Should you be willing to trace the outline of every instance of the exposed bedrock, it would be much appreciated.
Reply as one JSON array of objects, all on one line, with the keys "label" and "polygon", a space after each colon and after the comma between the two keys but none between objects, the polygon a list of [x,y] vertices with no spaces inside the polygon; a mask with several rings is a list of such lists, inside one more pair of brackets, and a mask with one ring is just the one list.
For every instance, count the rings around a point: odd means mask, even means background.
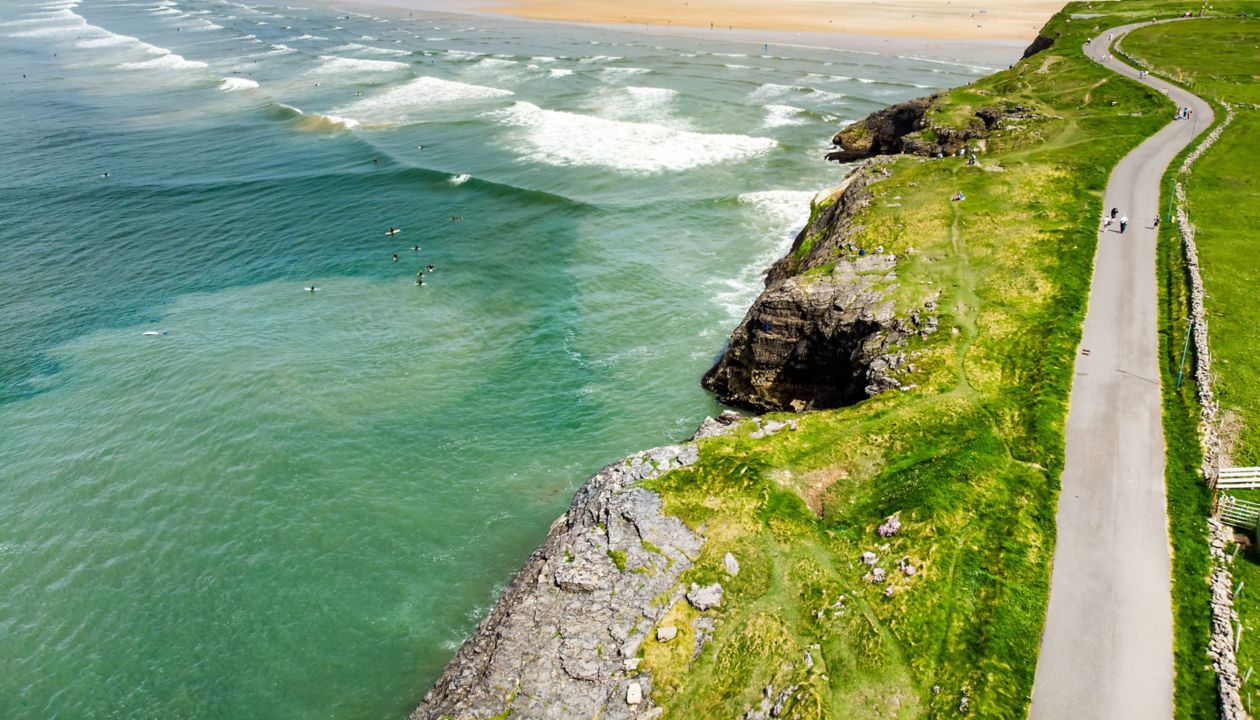
[{"label": "exposed bedrock", "polygon": [[1023,52],[1022,59],[1026,59],[1034,55],[1052,47],[1055,42],[1055,38],[1040,33]]},{"label": "exposed bedrock", "polygon": [[875,160],[853,171],[816,212],[795,240],[791,251],[767,272],[766,287],[729,338],[726,351],[701,382],[724,403],[761,411],[786,410],[800,411],[842,407],[900,384],[892,377],[906,359],[899,349],[907,335],[935,331],[935,317],[897,318],[894,303],[883,294],[895,284],[897,257],[878,248],[859,248],[851,240],[858,229],[853,217],[870,203],[869,184],[885,171]]},{"label": "exposed bedrock", "polygon": [[974,109],[964,128],[933,122],[931,111],[939,96],[935,95],[915,99],[880,110],[842,129],[833,136],[832,143],[837,149],[826,154],[826,160],[846,163],[884,155],[906,154],[924,157],[953,156],[960,152],[983,150],[992,131],[1000,128],[1003,120],[1030,117],[1030,109],[1014,104]]},{"label": "exposed bedrock", "polygon": [[871,374],[872,365],[884,354],[886,340],[885,331],[894,318],[893,306],[871,287],[872,279],[854,274],[803,283],[792,277],[763,292],[734,332],[720,361],[704,376],[703,385],[714,392],[723,403],[763,411],[791,409],[797,411],[838,407],[851,404],[868,396],[879,382]]},{"label": "exposed bedrock", "polygon": [[845,163],[880,155],[888,155],[903,152],[903,137],[924,129],[924,117],[937,96],[928,96],[897,104],[876,112],[842,130],[833,137],[832,144],[841,148],[826,155],[827,159]]},{"label": "exposed bedrock", "polygon": [[[505,717],[540,719],[603,718],[609,720],[660,717],[651,699],[651,676],[638,669],[637,649],[650,630],[688,590],[677,582],[698,556],[705,540],[681,521],[662,512],[661,497],[639,484],[672,469],[694,464],[699,455],[691,442],[644,451],[608,466],[587,480],[577,491],[567,512],[553,524],[541,546],[531,555],[487,617],[469,637],[412,714],[411,720],[463,720]],[[725,412],[720,418],[706,420],[695,437],[722,434],[740,416]]]}]

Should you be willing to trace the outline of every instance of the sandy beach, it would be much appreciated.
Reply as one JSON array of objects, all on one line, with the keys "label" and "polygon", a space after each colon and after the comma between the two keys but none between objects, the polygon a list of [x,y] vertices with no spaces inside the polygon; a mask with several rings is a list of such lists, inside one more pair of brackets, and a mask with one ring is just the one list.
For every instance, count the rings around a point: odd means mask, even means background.
[{"label": "sandy beach", "polygon": [[1046,20],[1064,4],[1061,0],[1005,0],[993,3],[947,0],[742,0],[733,3],[725,0],[639,0],[631,4],[609,0],[508,0],[476,6],[476,11],[500,13],[531,19],[634,25],[679,26],[717,30],[748,29],[844,33],[870,36],[991,40],[1024,40],[1033,38]]}]

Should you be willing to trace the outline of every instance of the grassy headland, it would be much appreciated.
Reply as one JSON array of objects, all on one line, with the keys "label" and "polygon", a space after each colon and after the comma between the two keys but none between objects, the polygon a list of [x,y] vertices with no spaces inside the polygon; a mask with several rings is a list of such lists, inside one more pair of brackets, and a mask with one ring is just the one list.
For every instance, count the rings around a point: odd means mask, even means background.
[{"label": "grassy headland", "polygon": [[[747,709],[784,700],[783,717],[894,717],[1022,717],[1027,711],[1047,597],[1067,398],[1089,283],[1103,186],[1119,158],[1170,119],[1171,105],[1160,95],[1095,65],[1079,51],[1086,38],[1109,26],[1183,14],[1185,3],[1125,0],[1098,5],[1071,3],[1042,30],[1056,44],[1009,69],[940,96],[928,116],[934,128],[966,128],[980,109],[1020,106],[1022,116],[993,133],[977,167],[958,159],[900,158],[888,166],[892,174],[872,185],[872,203],[858,215],[856,245],[898,254],[897,273],[886,287],[902,317],[932,304],[940,314],[940,332],[913,340],[902,387],[851,407],[799,416],[799,429],[759,438],[750,429],[703,443],[700,463],[655,481],[668,509],[709,537],[700,560],[683,581],[726,585],[718,625],[698,655],[693,642],[645,643],[641,653],[654,678],[653,698],[672,716],[738,717]],[[1177,615],[1179,678],[1190,668],[1192,682],[1178,684],[1178,716],[1197,717],[1215,707],[1201,669],[1206,630],[1198,617]],[[1203,500],[1170,490],[1170,503],[1202,525]],[[691,638],[695,611],[681,603],[666,620]],[[896,535],[881,538],[876,527],[895,514],[901,525]],[[727,551],[740,561],[742,572],[729,580],[722,569]],[[1205,563],[1191,559],[1176,570],[1202,578]],[[1188,415],[1172,427],[1194,449]],[[1175,465],[1193,471],[1194,458]],[[949,201],[961,189],[966,201]]]},{"label": "grassy headland", "polygon": [[[1256,244],[1260,239],[1260,186],[1254,172],[1260,153],[1254,139],[1260,136],[1260,76],[1260,19],[1235,17],[1144,28],[1124,40],[1125,50],[1147,63],[1154,71],[1194,89],[1201,97],[1234,105],[1237,118],[1184,179],[1190,218],[1197,228],[1196,240],[1204,282],[1217,394],[1224,416],[1228,454],[1236,465],[1260,465],[1260,376],[1251,349],[1260,346],[1260,330],[1252,320],[1260,304],[1254,292],[1260,269],[1254,262]],[[1260,554],[1253,548],[1239,555],[1232,569],[1235,581],[1246,583],[1235,604],[1245,628],[1237,656],[1242,673],[1260,664],[1260,637],[1255,636],[1260,613]],[[1177,463],[1191,468],[1187,474],[1197,478],[1190,449],[1195,421],[1188,420],[1184,439],[1175,439],[1166,416],[1169,433],[1169,490],[1183,484],[1189,506],[1207,506],[1207,490],[1194,490],[1174,472]],[[1164,317],[1171,330],[1165,359],[1174,374],[1184,333],[1185,299],[1171,297]],[[1171,228],[1161,238],[1161,256],[1167,259],[1168,287],[1183,286],[1179,239]],[[1185,418],[1193,414],[1193,393],[1185,389],[1169,399],[1170,414]],[[1260,704],[1260,684],[1254,679],[1242,689],[1252,704]],[[1196,604],[1207,603],[1205,589],[1196,591]],[[1188,537],[1174,535],[1174,542],[1189,547]],[[1185,455],[1185,463],[1173,462],[1177,454]],[[1201,528],[1197,542],[1203,543]]]}]

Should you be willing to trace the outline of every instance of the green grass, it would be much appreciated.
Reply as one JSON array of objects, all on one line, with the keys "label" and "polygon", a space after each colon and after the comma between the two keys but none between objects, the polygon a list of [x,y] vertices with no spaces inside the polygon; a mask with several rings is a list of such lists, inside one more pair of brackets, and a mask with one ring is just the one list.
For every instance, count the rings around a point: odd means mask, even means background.
[{"label": "green grass", "polygon": [[[886,393],[851,407],[799,416],[799,430],[753,440],[748,430],[703,442],[700,463],[655,480],[668,510],[703,531],[708,541],[683,583],[722,582],[726,590],[713,637],[696,657],[690,627],[698,613],[682,602],[662,621],[680,627],[686,642],[646,640],[641,651],[654,683],[653,697],[671,716],[729,718],[761,703],[764,688],[797,688],[783,714],[802,718],[957,717],[963,696],[973,717],[1025,717],[1047,600],[1068,391],[1091,272],[1102,191],[1111,168],[1127,151],[1168,121],[1168,99],[1086,61],[1079,49],[1085,38],[1106,27],[1185,11],[1181,2],[1123,0],[1093,7],[1074,3],[1047,24],[1057,46],[1003,72],[941,96],[930,117],[936,126],[967,127],[979,108],[1021,105],[1032,112],[991,138],[977,168],[956,159],[901,158],[888,166],[893,176],[871,184],[872,202],[856,220],[855,245],[902,256],[884,289],[902,317],[934,301],[941,331],[909,344],[909,368],[899,379],[910,391]],[[1198,480],[1193,395],[1170,392],[1164,405],[1168,438],[1170,530],[1174,545],[1178,718],[1213,717],[1212,676],[1203,670],[1207,625],[1203,532],[1207,498]],[[1164,359],[1179,351],[1184,329],[1174,322],[1186,298],[1174,237],[1166,233],[1161,244]],[[889,579],[873,583],[861,555],[873,551]],[[903,522],[899,535],[883,540],[875,529],[893,513]],[[838,258],[819,258],[805,275],[807,279],[829,274]],[[730,551],[743,568],[737,578],[726,578],[721,560]],[[1106,12],[1106,17],[1072,20],[1073,12]],[[916,568],[912,577],[897,569],[902,560]],[[961,204],[948,201],[960,189],[968,196]]]},{"label": "green grass", "polygon": [[[1239,107],[1235,121],[1185,178],[1189,214],[1197,229],[1196,239],[1203,273],[1217,393],[1227,428],[1226,438],[1234,465],[1260,465],[1260,373],[1251,350],[1260,346],[1260,331],[1253,320],[1260,305],[1254,291],[1260,272],[1253,258],[1260,236],[1260,189],[1254,170],[1260,159],[1260,111],[1252,107]],[[1260,94],[1260,20],[1231,18],[1206,20],[1142,29],[1124,40],[1124,49],[1148,63],[1154,70],[1194,88],[1202,96],[1231,103],[1256,103]],[[1253,549],[1240,554],[1232,569],[1235,581],[1246,583],[1235,604],[1246,629],[1237,656],[1243,674],[1260,662],[1260,555]],[[1192,434],[1176,440],[1169,430],[1169,497],[1178,481],[1174,456],[1182,453],[1190,464]],[[1243,688],[1244,697],[1260,705],[1260,676]],[[1192,410],[1194,399],[1185,394],[1172,400],[1180,405],[1177,415]],[[1189,536],[1174,536],[1174,546],[1203,541]],[[1205,590],[1200,595],[1194,602],[1207,603]],[[1185,717],[1209,717],[1205,713]]]},{"label": "green grass", "polygon": [[[1159,298],[1160,361],[1163,399],[1163,424],[1166,448],[1166,489],[1172,557],[1172,593],[1174,621],[1175,717],[1179,720],[1212,720],[1218,716],[1214,673],[1206,656],[1206,645],[1210,632],[1210,589],[1207,581],[1209,569],[1206,521],[1212,500],[1199,469],[1202,459],[1197,428],[1199,412],[1193,377],[1193,347],[1187,357],[1181,388],[1176,385],[1187,333],[1189,312],[1188,279],[1178,230],[1168,222],[1161,226],[1157,247]],[[1171,166],[1162,187],[1168,188],[1181,160],[1180,156]]]},{"label": "green grass", "polygon": [[[1260,102],[1260,45],[1257,28],[1260,19],[1233,17],[1175,23],[1143,29],[1130,34],[1122,43],[1123,48],[1132,55],[1146,60],[1161,74],[1189,88],[1205,99],[1255,103]],[[1253,14],[1260,11],[1260,7],[1252,5]]]}]

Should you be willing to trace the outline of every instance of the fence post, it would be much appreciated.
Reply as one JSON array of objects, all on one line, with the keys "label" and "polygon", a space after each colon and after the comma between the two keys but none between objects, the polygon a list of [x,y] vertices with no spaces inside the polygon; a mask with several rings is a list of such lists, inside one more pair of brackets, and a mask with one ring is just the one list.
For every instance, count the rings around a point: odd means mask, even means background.
[{"label": "fence post", "polygon": [[1187,318],[1188,325],[1185,343],[1183,347],[1183,352],[1181,356],[1176,384],[1177,389],[1181,387],[1183,379],[1184,367],[1186,360],[1189,346],[1194,324],[1193,318]]}]

